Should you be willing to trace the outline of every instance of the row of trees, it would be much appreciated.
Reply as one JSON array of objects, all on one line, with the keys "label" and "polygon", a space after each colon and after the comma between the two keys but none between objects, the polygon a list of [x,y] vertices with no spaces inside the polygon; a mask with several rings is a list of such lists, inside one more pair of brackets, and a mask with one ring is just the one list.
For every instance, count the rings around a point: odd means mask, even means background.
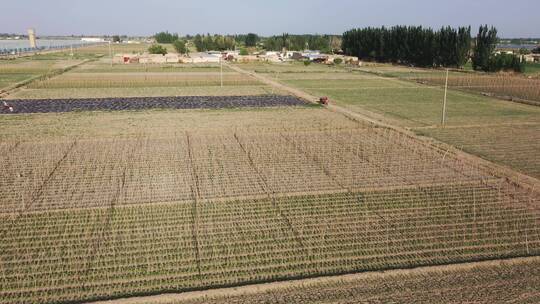
[{"label": "row of trees", "polygon": [[295,51],[300,51],[308,49],[317,50],[328,53],[332,51],[332,46],[333,36],[325,35],[290,35],[286,33],[278,36],[272,36],[265,39],[263,43],[266,50],[273,51],[280,51],[285,48],[285,49]]},{"label": "row of trees", "polygon": [[[186,41],[179,38],[178,34],[172,34],[168,32],[160,32],[156,34],[155,33],[154,37],[157,43],[168,44],[172,44],[176,51],[180,54],[187,54],[189,50],[186,45]],[[149,52],[152,54],[166,54],[167,52],[166,48],[162,47],[158,45],[154,45],[149,48]]]},{"label": "row of trees", "polygon": [[512,54],[503,54],[505,53],[497,54],[495,53],[496,47],[499,42],[499,38],[497,36],[497,29],[494,27],[489,28],[485,25],[480,27],[475,42],[474,50],[472,58],[473,69],[488,72],[497,72],[503,70],[508,71],[523,72],[525,68],[523,63],[520,57]]},{"label": "row of trees", "polygon": [[154,35],[154,39],[155,39],[157,43],[161,43],[166,44],[164,43],[170,44],[178,40],[179,40],[179,38],[178,34],[172,34],[168,32],[159,32]]},{"label": "row of trees", "polygon": [[419,26],[395,26],[391,28],[382,27],[378,28],[372,28],[354,29],[343,33],[342,49],[346,54],[384,62],[391,62],[423,66],[450,66],[461,67],[467,62],[471,43],[470,27],[461,27],[457,29],[449,27],[444,27],[437,31]]},{"label": "row of trees", "polygon": [[203,35],[199,35],[199,34],[193,37],[193,42],[197,50],[197,51],[201,52],[215,50],[223,51],[224,50],[230,50],[234,49],[236,45],[236,41],[235,37],[231,36],[217,35],[209,35],[211,34]]},{"label": "row of trees", "polygon": [[257,46],[257,44],[261,39],[257,34],[253,33],[247,33],[249,34],[245,34],[235,35],[234,37],[238,45],[239,44],[243,44],[247,47],[253,47]]},{"label": "row of trees", "polygon": [[389,28],[371,28],[355,29],[348,31],[343,34],[342,48],[346,54],[372,60],[405,64],[426,67],[442,66],[462,68],[470,60],[472,51],[472,64],[474,69],[489,72],[504,70],[523,71],[523,64],[520,57],[507,54],[495,54],[495,50],[499,41],[496,28],[485,25],[480,27],[477,37],[474,41],[471,37],[471,27],[454,28],[450,27],[444,27],[437,31],[419,26],[396,26]]}]

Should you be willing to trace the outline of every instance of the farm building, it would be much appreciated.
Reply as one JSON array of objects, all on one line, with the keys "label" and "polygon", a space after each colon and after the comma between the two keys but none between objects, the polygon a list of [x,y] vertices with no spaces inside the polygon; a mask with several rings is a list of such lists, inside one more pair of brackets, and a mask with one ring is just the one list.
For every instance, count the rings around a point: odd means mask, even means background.
[{"label": "farm building", "polygon": [[138,63],[140,55],[136,54],[115,54],[113,58],[113,63],[119,64],[123,63],[124,64],[134,63]]},{"label": "farm building", "polygon": [[192,59],[192,63],[219,63],[220,61],[221,55],[218,51],[218,53],[210,53],[201,52],[197,53],[194,53],[190,54],[190,58]]},{"label": "farm building", "polygon": [[526,62],[540,62],[540,54],[527,54],[529,55],[524,55],[523,58],[525,61]]}]

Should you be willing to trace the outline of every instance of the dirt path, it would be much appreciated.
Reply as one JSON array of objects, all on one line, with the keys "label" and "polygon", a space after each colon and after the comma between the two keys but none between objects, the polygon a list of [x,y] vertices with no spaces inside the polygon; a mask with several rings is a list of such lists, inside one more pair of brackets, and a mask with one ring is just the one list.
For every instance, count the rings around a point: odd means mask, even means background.
[{"label": "dirt path", "polygon": [[[507,179],[510,182],[536,192],[540,190],[540,180],[535,178],[518,172],[508,167],[497,164],[460,150],[455,147],[432,138],[418,136],[410,129],[397,126],[392,120],[382,115],[371,112],[361,108],[357,108],[353,111],[335,104],[331,104],[325,107],[334,112],[340,113],[351,119],[362,122],[369,122],[379,126],[391,129],[399,132],[417,140],[418,144],[423,144],[432,148],[447,156],[452,156],[456,158],[481,167],[495,176]],[[285,85],[270,78],[265,75],[247,71],[236,65],[226,64],[233,70],[248,75],[264,83],[303,99],[313,103],[318,103],[319,98],[296,88]]]},{"label": "dirt path", "polygon": [[540,257],[527,257],[504,260],[500,260],[457,264],[440,266],[430,266],[411,269],[368,272],[355,274],[325,277],[260,284],[231,288],[225,288],[175,294],[165,294],[153,296],[129,298],[105,301],[89,302],[93,304],[161,304],[173,302],[208,299],[223,297],[240,296],[251,295],[270,291],[289,290],[293,288],[303,288],[315,285],[320,285],[337,284],[358,281],[375,278],[382,279],[387,278],[391,279],[397,276],[409,276],[430,274],[437,275],[443,272],[454,272],[465,271],[475,269],[487,269],[493,267],[520,265],[533,262],[540,262]]}]

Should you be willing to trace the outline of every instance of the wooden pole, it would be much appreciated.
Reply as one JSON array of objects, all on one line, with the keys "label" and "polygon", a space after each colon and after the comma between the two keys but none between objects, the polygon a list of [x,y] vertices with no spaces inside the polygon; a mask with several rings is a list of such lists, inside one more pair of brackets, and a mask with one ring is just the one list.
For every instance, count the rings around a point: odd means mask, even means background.
[{"label": "wooden pole", "polygon": [[449,73],[449,69],[446,70],[446,75],[445,86],[443,103],[442,114],[441,122],[442,126],[444,126],[446,122],[446,115],[447,97],[448,81]]},{"label": "wooden pole", "polygon": [[220,79],[221,87],[223,87],[223,65],[222,60],[223,60],[221,56],[220,58]]},{"label": "wooden pole", "polygon": [[111,41],[109,41],[109,50],[111,61],[111,68],[113,65],[113,59],[111,45]]}]

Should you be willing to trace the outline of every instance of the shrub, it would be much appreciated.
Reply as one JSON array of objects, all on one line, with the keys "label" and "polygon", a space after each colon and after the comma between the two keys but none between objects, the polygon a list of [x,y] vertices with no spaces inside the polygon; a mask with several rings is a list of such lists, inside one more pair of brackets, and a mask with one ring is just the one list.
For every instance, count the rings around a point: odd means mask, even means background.
[{"label": "shrub", "polygon": [[167,49],[161,45],[155,44],[148,48],[149,53],[152,54],[160,54],[164,55],[167,54]]},{"label": "shrub", "polygon": [[305,66],[309,66],[311,63],[311,61],[310,60],[306,60],[303,62]]},{"label": "shrub", "polygon": [[524,72],[524,65],[521,61],[520,57],[512,54],[497,54],[490,57],[488,63],[488,72],[509,71],[513,71],[521,73]]},{"label": "shrub", "polygon": [[239,54],[240,55],[244,56],[249,55],[248,51],[246,50],[248,49],[242,48],[241,47]]},{"label": "shrub", "polygon": [[343,59],[339,58],[335,58],[333,62],[338,65],[342,63],[343,61]]},{"label": "shrub", "polygon": [[528,49],[526,48],[522,48],[519,50],[519,54],[523,55],[527,55],[531,53],[532,52]]},{"label": "shrub", "polygon": [[176,40],[173,44],[173,46],[178,53],[181,54],[186,54],[188,50],[187,50],[185,41],[181,40]]}]

